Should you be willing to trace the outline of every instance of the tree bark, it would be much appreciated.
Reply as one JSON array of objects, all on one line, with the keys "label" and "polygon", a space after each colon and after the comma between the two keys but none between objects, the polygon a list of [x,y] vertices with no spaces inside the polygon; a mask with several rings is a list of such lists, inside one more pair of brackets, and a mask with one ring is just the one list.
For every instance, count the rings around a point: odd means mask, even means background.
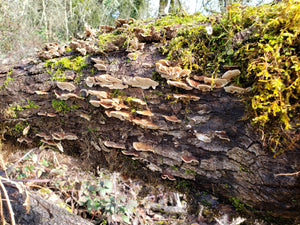
[{"label": "tree bark", "polygon": [[[118,91],[104,87],[95,86],[91,88],[86,85],[86,78],[104,73],[98,71],[95,75],[91,75],[94,68],[91,58],[99,57],[107,62],[107,72],[118,78],[126,77],[145,77],[150,78],[155,71],[154,64],[164,57],[158,52],[159,45],[147,44],[137,60],[128,61],[125,51],[110,52],[105,55],[86,56],[86,60],[89,65],[75,79],[76,90],[71,91],[81,97],[64,100],[57,99],[61,94],[69,92],[60,90],[42,61],[25,61],[15,65],[0,65],[0,111],[0,132],[3,142],[18,142],[22,145],[39,145],[43,139],[40,135],[44,133],[61,145],[59,149],[68,154],[86,156],[90,164],[99,165],[107,165],[113,169],[119,169],[126,173],[133,173],[140,177],[150,174],[156,179],[165,178],[176,179],[173,183],[180,184],[182,180],[187,180],[200,190],[205,190],[219,197],[236,200],[252,207],[257,211],[277,217],[295,218],[299,217],[300,189],[298,174],[290,176],[286,175],[276,176],[281,173],[292,173],[300,170],[299,157],[299,149],[288,151],[274,159],[271,152],[265,151],[262,147],[261,138],[243,118],[245,114],[245,105],[238,97],[225,92],[222,88],[207,92],[202,92],[195,89],[188,91],[177,89],[162,83],[154,89],[143,89],[136,87],[131,87]],[[108,109],[93,106],[90,102],[96,96],[88,95],[86,90],[98,90],[107,91],[111,97],[122,99],[131,111],[131,118],[123,121],[114,117],[108,117]],[[141,108],[149,110],[154,114],[150,119],[155,126],[151,128],[134,124],[132,119],[149,118],[135,113]],[[192,94],[201,98],[197,101],[177,100],[173,97],[174,93]],[[54,138],[57,133],[71,133],[77,136],[77,140],[58,140]],[[137,98],[145,100],[146,105],[132,106],[123,99]],[[176,115],[178,122],[167,121],[164,116]],[[194,157],[194,162],[188,163],[181,158],[185,156]],[[127,152],[117,148],[112,148],[112,142],[126,148]],[[143,143],[149,146],[141,151],[135,143]],[[56,107],[54,102],[63,102],[68,106]],[[146,169],[137,170],[137,163]],[[66,71],[65,74],[77,74],[73,71]],[[141,65],[147,62],[151,67]],[[135,156],[127,156],[129,151]]]}]

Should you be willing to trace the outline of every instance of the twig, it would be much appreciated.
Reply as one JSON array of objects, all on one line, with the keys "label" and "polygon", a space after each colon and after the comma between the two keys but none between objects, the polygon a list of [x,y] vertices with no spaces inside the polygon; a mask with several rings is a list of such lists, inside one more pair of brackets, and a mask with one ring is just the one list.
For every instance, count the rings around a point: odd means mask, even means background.
[{"label": "twig", "polygon": [[0,186],[3,192],[6,199],[7,204],[11,220],[11,224],[13,225],[17,224],[15,222],[14,214],[10,201],[8,194],[5,187],[2,182],[0,178]]},{"label": "twig", "polygon": [[52,181],[52,179],[10,179],[10,181],[19,182],[33,182],[40,183],[44,183]]},{"label": "twig", "polygon": [[0,216],[2,220],[2,224],[6,224],[6,223],[3,212],[2,196],[1,192],[0,191]]},{"label": "twig", "polygon": [[292,173],[282,173],[273,175],[276,177],[279,176],[288,176],[299,175],[300,173],[300,171]]}]

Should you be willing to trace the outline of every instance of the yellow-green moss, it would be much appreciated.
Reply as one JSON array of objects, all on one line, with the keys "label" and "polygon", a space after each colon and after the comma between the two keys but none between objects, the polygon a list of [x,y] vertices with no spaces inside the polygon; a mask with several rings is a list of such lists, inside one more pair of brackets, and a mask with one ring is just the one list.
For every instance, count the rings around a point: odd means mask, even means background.
[{"label": "yellow-green moss", "polygon": [[[292,0],[273,5],[267,5],[252,7],[244,7],[238,4],[231,5],[227,15],[211,17],[207,21],[202,17],[192,25],[186,26],[178,31],[178,35],[161,50],[170,60],[175,60],[184,67],[192,70],[198,74],[217,77],[224,72],[223,65],[238,65],[241,69],[241,75],[235,79],[236,83],[244,87],[252,86],[252,92],[244,98],[248,106],[248,118],[264,135],[268,140],[268,146],[275,152],[291,147],[295,141],[299,140],[299,136],[290,137],[286,130],[296,128],[300,124],[290,123],[295,118],[299,118],[300,77],[299,73],[300,67],[299,56],[300,44],[299,40],[300,8],[300,0]],[[168,24],[168,19],[172,19],[172,15],[168,18],[162,18],[159,24]],[[187,17],[186,22],[192,17],[181,14],[175,21]],[[207,31],[210,26],[213,30],[212,35]]]},{"label": "yellow-green moss", "polygon": [[[81,56],[77,56],[79,57],[71,58],[65,57],[60,59],[60,60],[55,61],[51,60],[48,60],[45,64],[46,67],[50,68],[49,73],[52,73],[52,80],[61,81],[65,81],[65,76],[64,71],[68,70],[72,70],[76,72],[79,72],[86,67],[87,67],[87,65],[85,61],[85,57]],[[52,71],[56,70],[55,71],[55,72]]]},{"label": "yellow-green moss", "polygon": [[57,112],[61,112],[66,113],[71,111],[72,110],[78,109],[80,107],[77,105],[73,105],[69,106],[65,101],[59,100],[54,100],[56,99],[52,100],[52,106],[55,110]]}]

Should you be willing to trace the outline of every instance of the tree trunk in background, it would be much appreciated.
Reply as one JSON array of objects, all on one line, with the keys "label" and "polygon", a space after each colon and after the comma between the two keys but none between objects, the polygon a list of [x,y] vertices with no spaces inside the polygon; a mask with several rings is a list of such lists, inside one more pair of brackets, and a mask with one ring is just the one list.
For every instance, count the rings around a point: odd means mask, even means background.
[{"label": "tree trunk in background", "polygon": [[169,12],[174,12],[179,9],[182,9],[182,6],[180,0],[171,0],[170,5]]},{"label": "tree trunk in background", "polygon": [[[69,70],[64,73],[70,76],[76,75],[74,82],[76,89],[71,93],[80,97],[61,100],[63,94],[69,92],[60,90],[43,62],[21,62],[17,65],[0,65],[0,111],[0,133],[3,143],[10,142],[29,147],[44,141],[42,135],[52,136],[57,146],[67,154],[85,156],[87,161],[91,165],[107,166],[111,169],[153,181],[161,182],[161,176],[176,181],[168,181],[179,186],[187,181],[193,186],[193,192],[208,191],[219,197],[247,204],[263,214],[293,218],[299,216],[300,193],[299,176],[275,176],[281,173],[292,173],[300,170],[299,157],[300,149],[286,152],[276,158],[269,152],[263,150],[260,138],[248,123],[242,119],[245,115],[245,105],[238,97],[227,93],[221,88],[206,93],[195,89],[187,92],[201,98],[196,101],[176,100],[172,94],[187,94],[185,90],[172,88],[166,84],[157,86],[155,90],[151,88],[145,89],[131,87],[118,91],[96,86],[90,88],[86,82],[86,78],[92,76],[95,68],[90,55],[85,59],[89,65],[83,70],[81,75]],[[128,60],[126,50],[91,56],[104,60],[106,64],[106,72],[120,79],[127,77],[151,77],[155,71],[155,63],[164,57],[158,51],[160,44],[150,44],[145,45],[137,60]],[[113,117],[107,109],[93,106],[90,102],[95,96],[88,95],[88,90],[99,90],[106,91],[113,97],[125,100],[137,98],[145,100],[147,105],[127,105],[131,108],[130,118],[119,116]],[[141,109],[150,110],[153,114],[150,120],[136,113]],[[59,141],[54,139],[62,133],[73,133],[72,138]],[[143,118],[153,123],[140,126],[131,122],[139,118]],[[171,122],[165,119],[174,114],[178,121]],[[127,152],[111,147],[116,144],[121,148],[126,148]],[[194,162],[190,163],[182,158],[187,157],[194,158]],[[147,147],[136,147],[143,142]],[[103,74],[97,71],[96,75]]]},{"label": "tree trunk in background", "polygon": [[163,15],[167,13],[169,12],[167,11],[166,11],[168,3],[168,0],[160,0],[159,7],[159,15]]}]

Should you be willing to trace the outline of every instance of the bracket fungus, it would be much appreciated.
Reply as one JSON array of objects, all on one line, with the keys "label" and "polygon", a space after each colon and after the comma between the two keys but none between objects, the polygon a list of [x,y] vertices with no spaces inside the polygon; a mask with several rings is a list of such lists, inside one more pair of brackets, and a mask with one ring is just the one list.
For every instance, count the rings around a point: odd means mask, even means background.
[{"label": "bracket fungus", "polygon": [[239,75],[240,75],[241,71],[240,73],[240,70],[236,69],[232,70],[230,70],[226,72],[222,75],[222,79],[232,80],[233,78]]},{"label": "bracket fungus", "polygon": [[229,81],[227,79],[217,78],[213,78],[205,77],[204,79],[204,83],[208,84],[213,85],[213,87],[217,88],[221,88],[223,87],[227,84],[228,84]]},{"label": "bracket fungus", "polygon": [[106,109],[111,108],[113,108],[117,110],[126,109],[130,108],[121,102],[117,100],[119,99],[101,99],[99,102],[100,105]]},{"label": "bracket fungus", "polygon": [[223,140],[230,141],[230,139],[226,133],[225,131],[215,131],[215,135],[219,138]]},{"label": "bracket fungus", "polygon": [[53,139],[58,140],[76,140],[78,139],[77,135],[76,135],[72,133],[56,132],[55,132],[51,134],[53,138]]},{"label": "bracket fungus", "polygon": [[142,63],[142,66],[146,68],[151,68],[152,66],[152,64],[148,63]]},{"label": "bracket fungus", "polygon": [[197,101],[201,98],[197,96],[196,95],[188,94],[173,94],[173,96],[175,99],[186,100],[187,100]]},{"label": "bracket fungus", "polygon": [[167,171],[162,171],[162,176],[161,174],[162,179],[168,179],[172,181],[175,181],[176,180],[174,176]]},{"label": "bracket fungus", "polygon": [[166,65],[170,65],[170,62],[165,60],[160,60],[156,64],[155,63],[157,72],[159,72],[163,78],[169,79],[173,80],[182,78],[188,76],[191,72],[191,71],[187,69],[183,69],[177,66],[173,67],[169,67]]},{"label": "bracket fungus", "polygon": [[197,89],[203,92],[205,92],[210,91],[212,87],[210,86],[212,85],[203,84],[194,80],[190,78],[186,78],[186,82],[192,87]]},{"label": "bracket fungus", "polygon": [[135,77],[133,78],[124,78],[124,83],[133,87],[139,87],[143,89],[149,89],[151,86],[154,90],[159,84],[159,83],[149,78]]},{"label": "bracket fungus", "polygon": [[119,79],[112,76],[108,74],[104,74],[102,75],[98,75],[94,77],[94,85],[100,85],[102,87],[108,87],[110,89],[123,89],[128,88],[128,85],[124,85],[122,81],[122,80]]},{"label": "bracket fungus", "polygon": [[100,107],[100,101],[98,100],[92,100],[88,101],[91,102],[89,103],[96,107]]},{"label": "bracket fungus", "polygon": [[201,133],[195,133],[195,135],[197,138],[197,139],[206,143],[210,143],[212,141],[210,137],[208,135]]},{"label": "bracket fungus", "polygon": [[143,106],[147,105],[148,104],[144,101],[140,99],[136,98],[132,98],[131,100],[130,98],[130,102],[133,102]]},{"label": "bracket fungus", "polygon": [[108,117],[114,117],[119,119],[123,121],[127,120],[130,121],[131,121],[131,116],[130,112],[126,111],[114,111],[106,110],[105,113]]},{"label": "bracket fungus", "polygon": [[101,25],[100,28],[102,30],[105,32],[112,32],[115,28],[115,27],[107,25]]},{"label": "bracket fungus", "polygon": [[94,77],[87,77],[85,80],[87,86],[89,87],[93,87],[94,83],[95,85],[95,81]]},{"label": "bracket fungus", "polygon": [[190,154],[185,154],[181,156],[181,158],[185,163],[198,164],[199,164],[199,162],[195,157]]},{"label": "bracket fungus", "polygon": [[136,113],[140,115],[147,116],[151,117],[155,115],[150,111],[148,110],[137,110]]},{"label": "bracket fungus", "polygon": [[80,114],[80,117],[86,119],[88,121],[92,120],[91,119],[91,116],[87,114],[82,114],[84,113]]},{"label": "bracket fungus", "polygon": [[53,113],[47,113],[47,117],[51,117],[52,118],[57,116],[57,114]]},{"label": "bracket fungus", "polygon": [[33,143],[32,142],[32,140],[27,137],[19,137],[18,139],[17,137],[17,141],[20,143],[24,143],[23,142],[27,144]]},{"label": "bracket fungus", "polygon": [[88,90],[88,94],[96,96],[98,99],[105,99],[109,98],[109,93],[105,91],[92,90]]},{"label": "bracket fungus", "polygon": [[118,143],[110,141],[104,141],[103,143],[106,147],[120,149],[126,149],[126,148],[125,144]]},{"label": "bracket fungus", "polygon": [[125,155],[137,157],[141,156],[140,155],[140,153],[136,151],[132,150],[124,150],[121,152]]},{"label": "bracket fungus", "polygon": [[47,95],[49,93],[45,91],[36,91],[34,92],[38,95]]},{"label": "bracket fungus", "polygon": [[45,139],[46,140],[50,140],[53,138],[51,136],[46,134],[47,133],[42,132],[41,133],[37,133],[36,135],[37,137],[41,137]]},{"label": "bracket fungus", "polygon": [[149,144],[141,142],[133,142],[133,148],[138,151],[147,151],[145,152],[149,151],[154,153],[155,151],[155,150],[151,144]]},{"label": "bracket fungus", "polygon": [[58,92],[55,92],[56,97],[61,100],[68,100],[70,98],[75,98],[83,100],[84,98],[77,95],[78,94],[72,93],[68,93],[58,94]]},{"label": "bracket fungus", "polygon": [[193,88],[188,85],[188,84],[183,81],[175,81],[167,80],[167,82],[169,85],[177,87],[183,89],[188,90],[192,90]]},{"label": "bracket fungus", "polygon": [[42,50],[38,50],[37,53],[38,57],[41,59],[46,59],[46,60],[61,56],[63,54],[64,54],[66,46],[65,45],[59,46],[58,43],[47,43],[43,46]]},{"label": "bracket fungus", "polygon": [[136,118],[132,120],[133,123],[143,128],[150,129],[158,129],[161,128],[157,125],[152,123],[150,120],[146,119],[145,119]]},{"label": "bracket fungus", "polygon": [[100,71],[106,71],[107,69],[106,65],[102,64],[95,64],[94,67],[95,67]]},{"label": "bracket fungus", "polygon": [[91,58],[92,61],[96,63],[94,64],[104,64],[104,61],[101,59],[95,58]]},{"label": "bracket fungus", "polygon": [[248,92],[251,91],[251,87],[247,88],[243,88],[235,86],[226,86],[228,87],[224,87],[225,92],[227,92],[232,94],[236,93],[239,94],[243,94]]},{"label": "bracket fungus", "polygon": [[139,55],[141,55],[141,52],[137,51],[135,52],[128,53],[127,57],[131,60],[134,61],[138,59]]},{"label": "bracket fungus", "polygon": [[176,123],[180,123],[183,122],[174,115],[170,116],[169,116],[163,115],[164,118],[168,121]]},{"label": "bracket fungus", "polygon": [[76,87],[73,83],[69,82],[58,82],[56,83],[58,87],[62,90],[66,90],[70,92],[74,91],[76,88]]}]

